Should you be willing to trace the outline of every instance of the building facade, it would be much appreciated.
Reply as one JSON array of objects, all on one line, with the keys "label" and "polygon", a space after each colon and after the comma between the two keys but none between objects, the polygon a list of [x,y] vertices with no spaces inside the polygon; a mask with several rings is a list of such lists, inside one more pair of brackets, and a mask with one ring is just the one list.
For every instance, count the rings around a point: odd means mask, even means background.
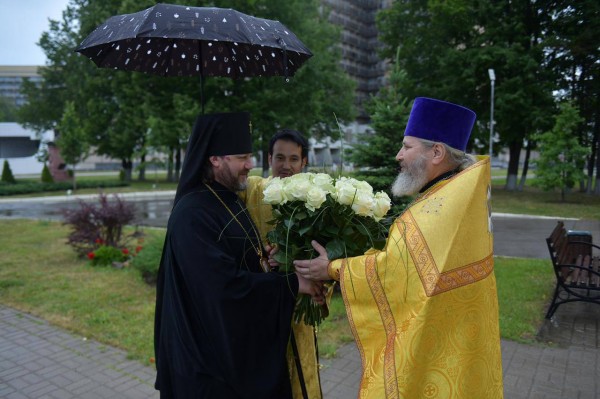
[{"label": "building facade", "polygon": [[391,0],[322,0],[324,12],[328,12],[328,18],[331,23],[341,28],[341,36],[339,44],[341,51],[341,68],[356,82],[355,103],[358,113],[355,121],[341,127],[344,136],[343,140],[332,141],[329,137],[318,141],[311,138],[311,150],[308,162],[315,167],[329,168],[333,171],[342,166],[346,170],[352,170],[352,165],[348,164],[344,155],[344,147],[351,147],[361,133],[374,133],[369,124],[370,118],[365,109],[365,103],[386,84],[387,62],[379,58],[378,53],[380,46],[376,24],[376,14],[381,10],[391,5]]},{"label": "building facade", "polygon": [[0,96],[8,100],[16,106],[18,107],[22,105],[26,102],[26,98],[20,93],[22,81],[27,78],[34,83],[39,83],[43,80],[38,72],[39,66],[4,66],[0,65]]},{"label": "building facade", "polygon": [[364,109],[364,103],[384,85],[387,66],[387,61],[379,59],[378,52],[380,45],[376,23],[376,15],[378,11],[387,7],[391,4],[391,0],[321,0],[329,14],[329,22],[342,27],[340,46],[342,55],[341,64],[342,68],[357,84],[355,96],[355,101],[359,111],[357,123],[366,123],[370,120]]},{"label": "building facade", "polygon": [[0,161],[7,160],[14,175],[42,174],[43,164],[38,158],[38,156],[44,147],[54,139],[54,134],[50,131],[39,134],[24,127],[15,122],[0,122]]}]

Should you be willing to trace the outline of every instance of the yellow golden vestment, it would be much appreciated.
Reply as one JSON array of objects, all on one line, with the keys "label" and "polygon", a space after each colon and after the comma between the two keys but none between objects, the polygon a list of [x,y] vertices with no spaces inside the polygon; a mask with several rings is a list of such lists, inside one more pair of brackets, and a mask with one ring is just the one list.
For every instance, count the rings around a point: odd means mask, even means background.
[{"label": "yellow golden vestment", "polygon": [[427,398],[494,399],[503,397],[502,371],[496,284],[493,268],[493,238],[491,226],[489,157],[485,157],[474,165],[446,180],[440,181],[420,196],[393,224],[385,248],[379,251],[371,250],[362,256],[333,261],[330,265],[329,274],[341,280],[341,287],[350,324],[360,353],[363,369],[359,398]]},{"label": "yellow golden vestment", "polygon": [[[297,344],[302,372],[308,396],[311,399],[321,399],[322,395],[320,383],[315,332],[313,327],[302,322],[297,323],[292,320],[292,330]],[[251,175],[248,179],[248,186],[247,190],[240,192],[240,198],[244,201],[251,216],[258,229],[263,243],[267,243],[266,236],[267,232],[273,229],[273,225],[267,224],[272,218],[272,210],[270,205],[263,203],[263,191],[265,184],[269,179]],[[293,396],[294,399],[303,399],[300,382],[291,344],[288,344],[287,357],[287,362],[291,380]]]}]

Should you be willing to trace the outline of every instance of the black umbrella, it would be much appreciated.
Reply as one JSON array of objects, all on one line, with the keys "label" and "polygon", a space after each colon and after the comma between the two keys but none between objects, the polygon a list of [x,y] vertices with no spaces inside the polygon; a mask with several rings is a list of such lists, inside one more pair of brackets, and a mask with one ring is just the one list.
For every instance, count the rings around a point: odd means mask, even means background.
[{"label": "black umbrella", "polygon": [[195,7],[167,4],[157,4],[145,10],[111,17],[94,30],[75,50],[88,57],[99,67],[136,71],[166,76],[218,76],[235,78],[261,76],[282,76],[286,78],[293,76],[296,71],[313,53],[287,28],[278,21],[258,18],[230,9],[207,7]]}]

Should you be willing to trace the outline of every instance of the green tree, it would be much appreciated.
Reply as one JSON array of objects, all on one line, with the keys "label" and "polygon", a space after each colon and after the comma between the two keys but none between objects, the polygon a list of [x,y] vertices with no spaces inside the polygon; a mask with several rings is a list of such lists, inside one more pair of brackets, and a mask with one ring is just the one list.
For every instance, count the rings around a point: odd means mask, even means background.
[{"label": "green tree", "polygon": [[53,183],[54,181],[53,177],[52,176],[46,163],[44,163],[44,164],[41,175],[41,182],[44,183]]},{"label": "green tree", "polygon": [[160,113],[147,110],[149,131],[147,139],[147,143],[150,147],[162,149],[168,154],[167,175],[167,181],[177,181],[179,176],[181,165],[181,149],[183,144],[185,144],[190,133],[190,121],[193,121],[200,111],[200,104],[198,100],[186,95],[176,93],[169,98],[169,101],[162,104],[154,103],[151,98],[148,106],[158,110],[158,107],[167,108],[173,112],[164,114],[160,118]]},{"label": "green tree", "polygon": [[0,122],[12,122],[16,121],[17,115],[17,108],[14,103],[5,97],[0,97]]},{"label": "green tree", "polygon": [[82,128],[82,124],[75,109],[75,105],[71,102],[67,102],[64,113],[57,127],[59,134],[56,143],[65,162],[73,166],[73,189],[76,190],[76,180],[75,169],[78,164],[89,155],[90,146],[85,139],[85,135]]},{"label": "green tree", "polygon": [[4,159],[1,181],[5,183],[11,184],[15,184],[16,180],[13,174],[9,164],[8,160]]},{"label": "green tree", "polygon": [[555,120],[554,128],[536,136],[539,145],[540,155],[537,161],[536,180],[534,184],[547,191],[557,188],[561,190],[561,200],[565,201],[565,193],[568,189],[572,189],[577,182],[585,176],[580,164],[581,159],[589,155],[590,149],[580,144],[575,134],[579,125],[583,120],[575,106],[567,101],[559,105],[560,111]]},{"label": "green tree", "polygon": [[544,66],[544,54],[541,38],[543,25],[550,17],[539,2],[532,0],[516,2],[505,1],[483,2],[475,0],[417,0],[393,2],[391,7],[378,14],[378,24],[384,46],[383,55],[390,59],[399,47],[399,63],[408,75],[402,91],[409,98],[423,96],[434,97],[462,104],[476,111],[479,117],[473,133],[472,144],[479,143],[481,150],[487,149],[489,139],[490,85],[487,69],[493,68],[497,77],[495,97],[495,131],[500,139],[500,146],[509,148],[509,164],[506,189],[516,189],[516,185],[520,154],[525,140],[534,134],[548,129],[548,116],[553,113],[552,90],[552,75]]},{"label": "green tree", "polygon": [[[63,116],[63,111],[69,101],[74,104],[77,117],[80,122],[81,138],[95,148],[96,153],[121,160],[127,179],[131,176],[133,157],[143,140],[147,127],[140,127],[142,118],[137,109],[131,114],[133,98],[138,93],[132,93],[130,80],[134,74],[97,68],[93,62],[73,51],[80,42],[98,25],[112,15],[120,13],[123,1],[119,0],[98,1],[71,0],[60,21],[51,21],[49,31],[43,33],[39,43],[49,60],[48,65],[40,71],[44,81],[39,88],[31,84],[24,85],[24,91],[29,100],[20,113],[20,120],[27,126],[39,131],[54,129]],[[139,92],[144,85],[143,81],[139,86]],[[144,98],[138,98],[142,103]]]},{"label": "green tree", "polygon": [[597,34],[600,29],[600,3],[593,0],[583,0],[576,2],[564,0],[554,0],[548,2],[548,13],[553,16],[551,23],[546,28],[548,32],[544,43],[547,50],[547,65],[553,71],[556,79],[557,91],[562,98],[572,100],[579,110],[580,115],[584,118],[584,123],[580,124],[576,133],[582,145],[592,149],[587,160],[587,181],[584,181],[583,188],[589,193],[593,193],[593,186],[594,168],[596,172],[596,194],[600,195],[600,157],[598,153],[600,142],[600,65],[598,61],[600,57]]},{"label": "green tree", "polygon": [[[357,173],[357,178],[366,180],[377,190],[386,190],[392,199],[390,187],[397,174],[398,163],[395,158],[396,153],[402,145],[401,141],[403,130],[406,125],[410,111],[411,104],[403,94],[402,89],[406,74],[397,62],[393,66],[389,79],[389,84],[381,89],[377,96],[372,97],[366,105],[366,110],[371,116],[371,127],[375,131],[358,136],[358,143],[354,145],[350,151],[349,159],[358,167],[364,169]],[[404,203],[400,199],[399,204]]]}]

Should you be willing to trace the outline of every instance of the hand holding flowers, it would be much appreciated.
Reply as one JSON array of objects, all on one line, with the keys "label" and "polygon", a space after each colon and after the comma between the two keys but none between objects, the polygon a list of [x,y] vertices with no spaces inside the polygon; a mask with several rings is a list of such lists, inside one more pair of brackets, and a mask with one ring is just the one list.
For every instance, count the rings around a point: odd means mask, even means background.
[{"label": "hand holding flowers", "polygon": [[328,268],[330,260],[328,258],[326,249],[316,241],[312,241],[312,245],[319,255],[319,257],[308,260],[294,260],[293,264],[300,275],[309,280],[326,280],[330,278],[329,275]]},{"label": "hand holding flowers", "polygon": [[[392,202],[384,192],[373,193],[373,189],[368,183],[351,178],[341,177],[334,180],[331,176],[321,173],[301,173],[284,179],[274,178],[264,188],[264,202],[272,205],[275,228],[266,235],[271,243],[278,246],[279,250],[275,255],[275,259],[282,265],[280,271],[294,272],[293,259],[311,259],[316,253],[310,241],[314,240],[326,244],[325,248],[330,259],[360,255],[370,248],[382,248],[385,243],[386,227],[380,222],[390,208]],[[297,304],[295,317],[296,321],[303,320],[307,324],[318,325],[323,319],[322,308],[313,304],[309,297],[301,295]]]}]

